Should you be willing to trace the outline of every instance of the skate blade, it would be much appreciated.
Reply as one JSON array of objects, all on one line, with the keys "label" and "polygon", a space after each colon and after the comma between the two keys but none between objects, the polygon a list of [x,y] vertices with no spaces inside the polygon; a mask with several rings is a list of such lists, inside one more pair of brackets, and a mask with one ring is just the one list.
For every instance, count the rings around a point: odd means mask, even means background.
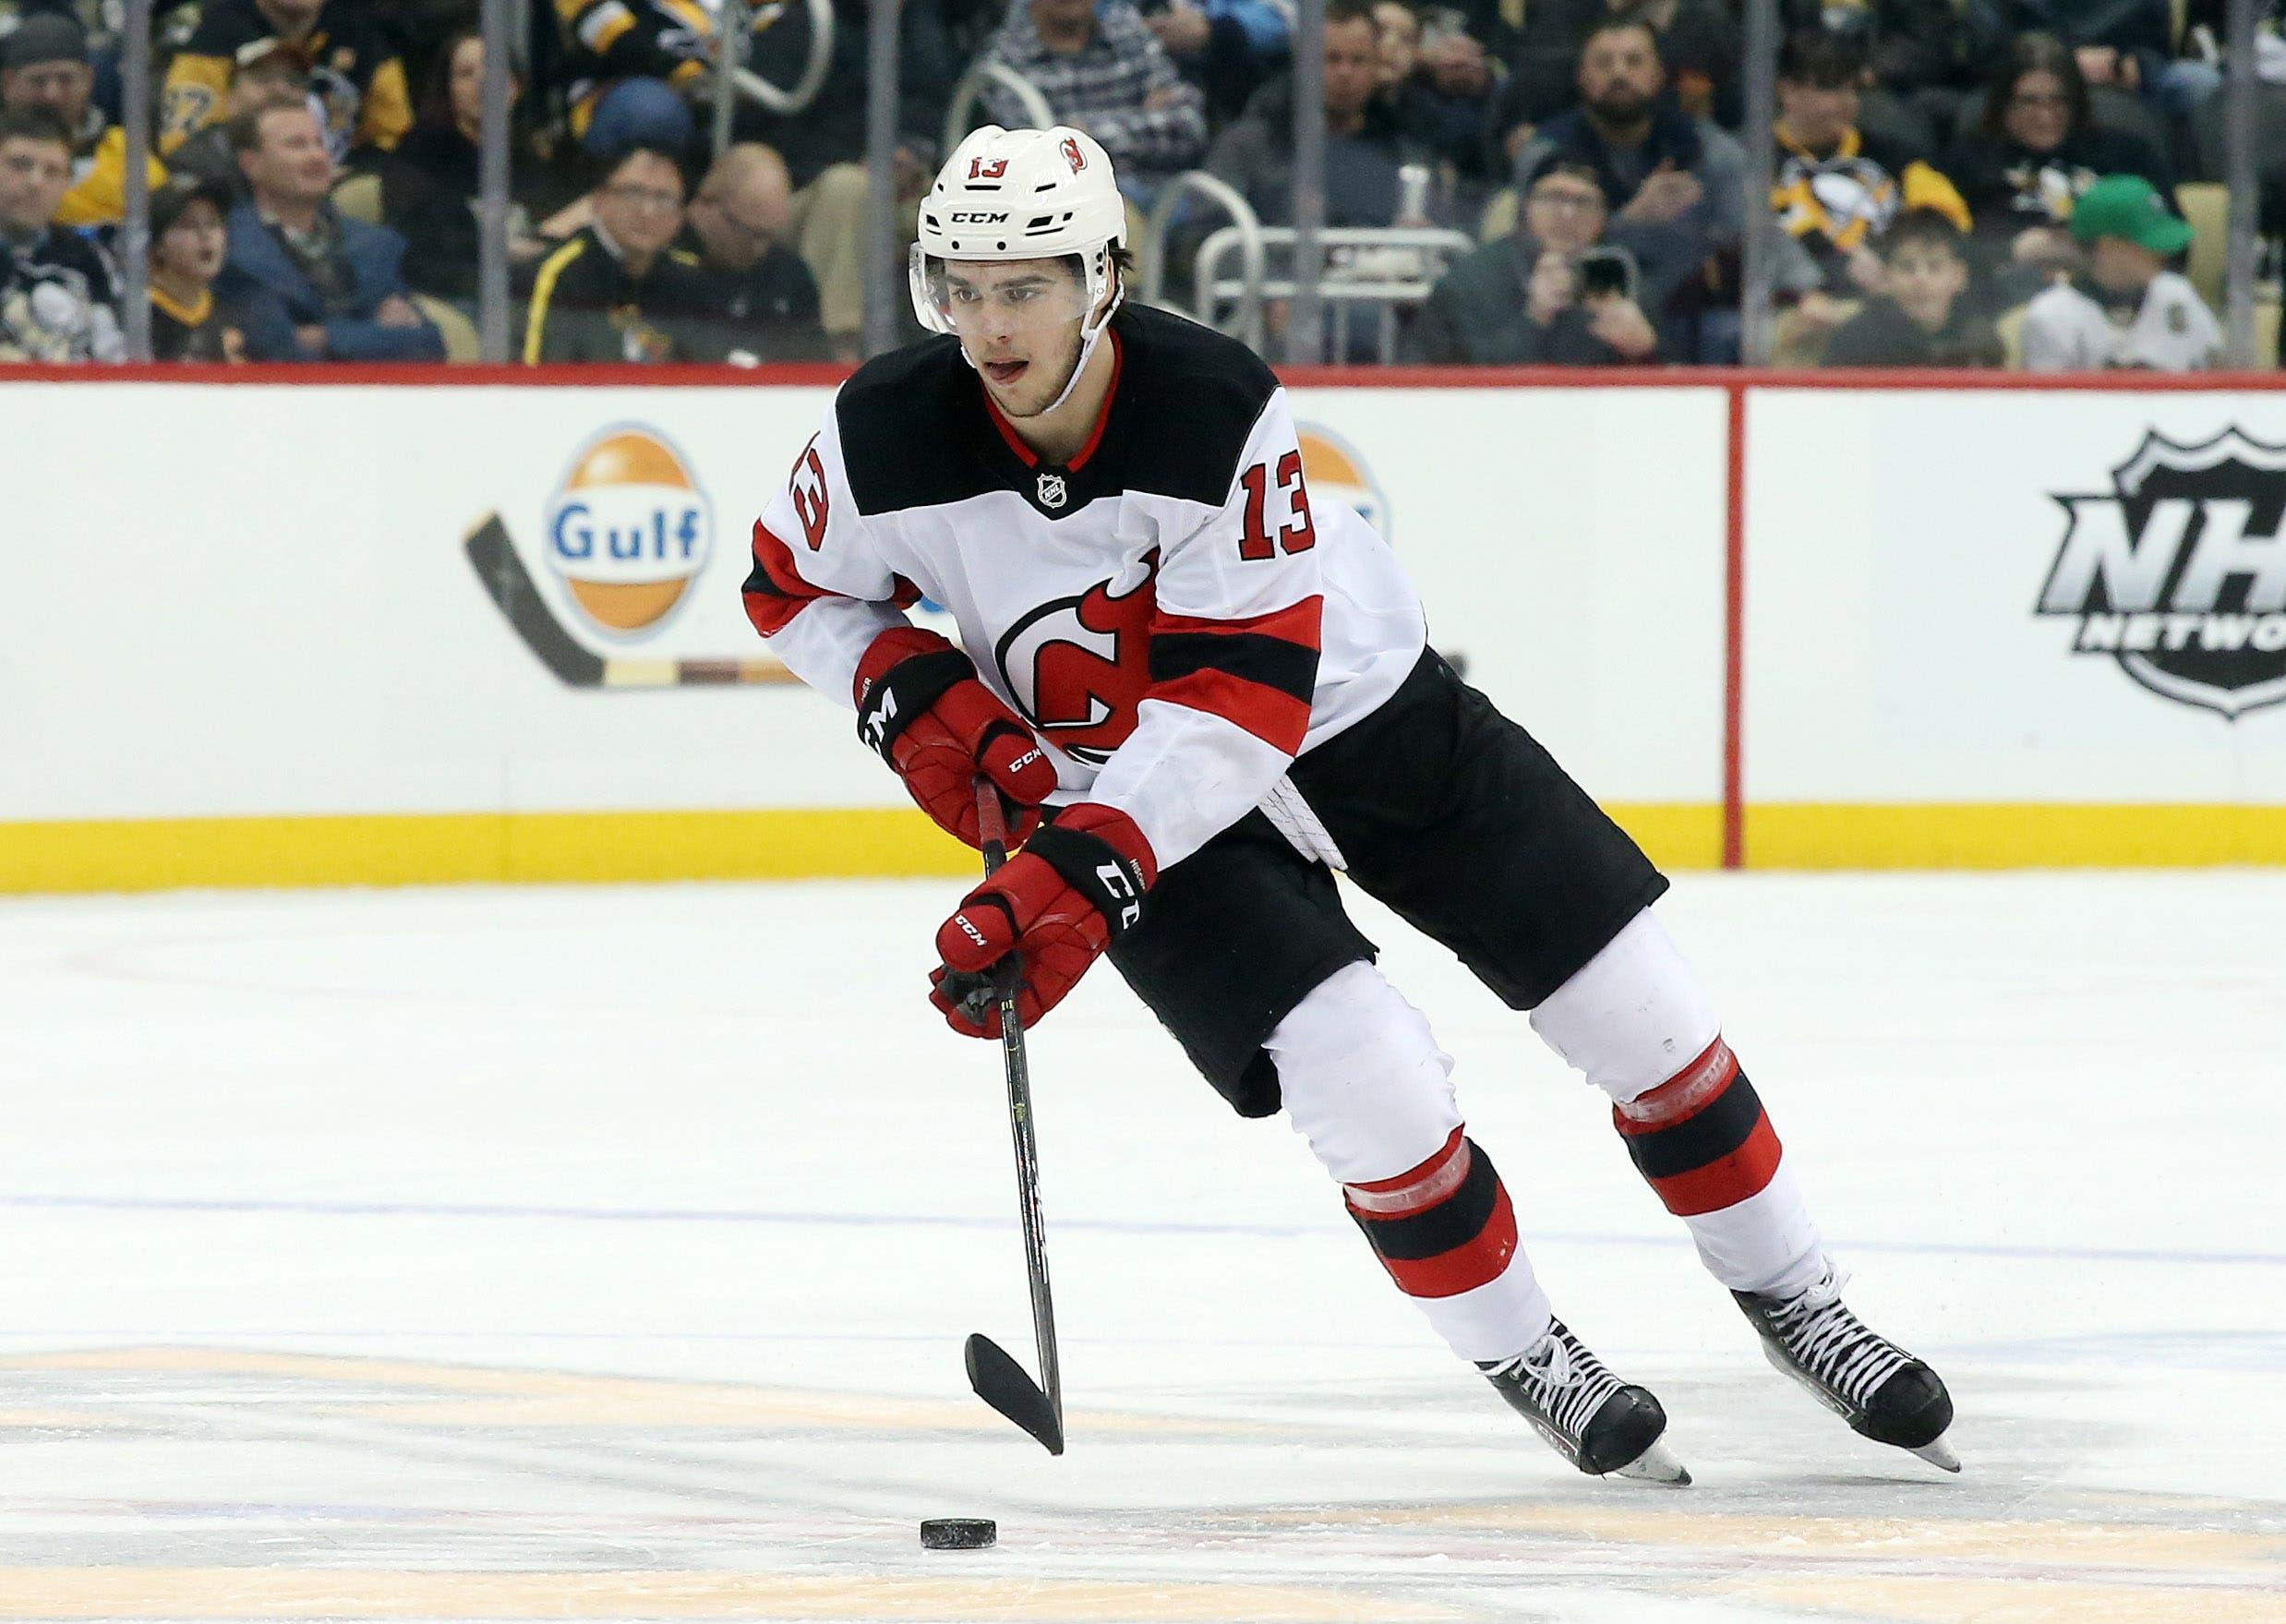
[{"label": "skate blade", "polygon": [[1943,1435],[1909,1452],[1950,1473],[1958,1474],[1963,1470],[1960,1460],[1949,1446]]},{"label": "skate blade", "polygon": [[1631,1462],[1615,1469],[1611,1474],[1671,1486],[1689,1486],[1692,1481],[1690,1472],[1666,1447],[1663,1442],[1655,1440]]}]

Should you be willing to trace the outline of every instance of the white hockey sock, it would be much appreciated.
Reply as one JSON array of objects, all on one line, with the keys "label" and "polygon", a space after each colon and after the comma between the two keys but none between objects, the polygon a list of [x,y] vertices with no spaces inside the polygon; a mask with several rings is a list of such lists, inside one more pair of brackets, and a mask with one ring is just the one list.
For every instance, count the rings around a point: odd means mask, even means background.
[{"label": "white hockey sock", "polygon": [[1614,1100],[1614,1120],[1638,1169],[1669,1210],[1683,1220],[1709,1272],[1729,1290],[1789,1294],[1814,1282],[1826,1269],[1822,1245],[1767,1114],[1720,1033],[1716,1017],[1671,940],[1647,909],[1533,1013],[1531,1020],[1544,1041]]},{"label": "white hockey sock", "polygon": [[1450,1077],[1451,1060],[1438,1048],[1424,1017],[1390,987],[1372,965],[1359,961],[1336,972],[1300,1002],[1265,1042],[1277,1067],[1287,1116],[1343,1189],[1347,1208],[1393,1279],[1462,1358],[1483,1363],[1512,1356],[1542,1337],[1553,1316],[1518,1240],[1513,1209],[1491,1161],[1465,1136]]}]

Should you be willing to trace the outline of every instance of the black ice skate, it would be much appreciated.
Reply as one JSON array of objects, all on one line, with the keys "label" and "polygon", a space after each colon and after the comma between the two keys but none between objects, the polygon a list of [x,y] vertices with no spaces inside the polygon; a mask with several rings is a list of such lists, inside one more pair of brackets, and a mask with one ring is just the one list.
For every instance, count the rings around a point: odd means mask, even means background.
[{"label": "black ice skate", "polygon": [[1800,1294],[1786,1299],[1749,1293],[1732,1293],[1760,1334],[1767,1359],[1782,1373],[1795,1379],[1863,1437],[1907,1450],[1945,1470],[1957,1473],[1961,1463],[1943,1438],[1955,1413],[1945,1385],[1930,1366],[1862,1324],[1840,1300],[1841,1276],[1830,1268],[1822,1280]]},{"label": "black ice skate", "polygon": [[1594,1476],[1609,1474],[1681,1486],[1690,1483],[1690,1474],[1659,1442],[1667,1420],[1659,1401],[1642,1387],[1623,1384],[1558,1319],[1547,1333],[1529,1350],[1508,1360],[1478,1365],[1500,1394],[1547,1442],[1582,1472]]}]

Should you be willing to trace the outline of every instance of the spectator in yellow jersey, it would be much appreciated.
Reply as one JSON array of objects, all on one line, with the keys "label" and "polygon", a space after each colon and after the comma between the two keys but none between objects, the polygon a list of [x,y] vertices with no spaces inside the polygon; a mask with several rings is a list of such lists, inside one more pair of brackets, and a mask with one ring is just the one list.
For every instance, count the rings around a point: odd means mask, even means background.
[{"label": "spectator in yellow jersey", "polygon": [[1881,286],[1882,262],[1872,244],[1907,208],[1933,208],[1965,232],[1970,228],[1970,212],[1955,186],[1919,154],[1859,128],[1860,93],[1868,79],[1862,48],[1853,37],[1811,29],[1790,37],[1782,54],[1777,84],[1779,114],[1775,132],[1780,154],[1771,203],[1781,225],[1816,261],[1827,294],[1851,298]]},{"label": "spectator in yellow jersey", "polygon": [[725,359],[726,307],[717,283],[690,253],[671,247],[684,222],[685,177],[677,153],[640,146],[629,149],[610,167],[593,197],[593,220],[538,264],[529,293],[523,357],[526,364],[588,362],[655,363]]},{"label": "spectator in yellow jersey", "polygon": [[[61,122],[73,140],[72,184],[56,213],[57,223],[73,228],[117,223],[124,211],[126,147],[125,129],[111,123],[93,101],[95,76],[85,31],[76,20],[61,14],[44,13],[30,17],[0,44],[0,108],[47,112]],[[150,162],[149,181],[154,187],[164,180],[167,171],[154,159]]]},{"label": "spectator in yellow jersey", "polygon": [[[685,156],[693,143],[698,125],[688,100],[704,90],[716,48],[716,11],[707,0],[554,0],[567,41],[571,128],[592,156],[607,161],[636,143]],[[767,26],[780,7],[760,6],[757,26]]]},{"label": "spectator in yellow jersey", "polygon": [[149,299],[151,306],[151,345],[153,360],[234,364],[245,360],[244,331],[212,290],[224,263],[227,247],[225,215],[232,203],[228,190],[211,183],[177,176],[151,194]]},{"label": "spectator in yellow jersey", "polygon": [[370,0],[209,0],[188,43],[168,67],[162,94],[161,151],[167,154],[199,131],[223,119],[234,81],[241,65],[286,46],[307,64],[313,93],[320,103],[330,151],[338,166],[367,151],[392,150],[413,123],[404,68]]}]

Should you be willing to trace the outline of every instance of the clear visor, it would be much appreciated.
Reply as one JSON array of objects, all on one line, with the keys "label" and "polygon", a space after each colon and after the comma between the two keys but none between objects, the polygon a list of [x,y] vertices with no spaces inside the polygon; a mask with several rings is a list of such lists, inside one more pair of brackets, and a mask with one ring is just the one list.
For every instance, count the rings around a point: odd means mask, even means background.
[{"label": "clear visor", "polygon": [[943,330],[977,342],[1047,332],[1079,324],[1087,313],[1087,292],[1077,257],[993,262],[920,258],[917,269],[921,301]]}]

